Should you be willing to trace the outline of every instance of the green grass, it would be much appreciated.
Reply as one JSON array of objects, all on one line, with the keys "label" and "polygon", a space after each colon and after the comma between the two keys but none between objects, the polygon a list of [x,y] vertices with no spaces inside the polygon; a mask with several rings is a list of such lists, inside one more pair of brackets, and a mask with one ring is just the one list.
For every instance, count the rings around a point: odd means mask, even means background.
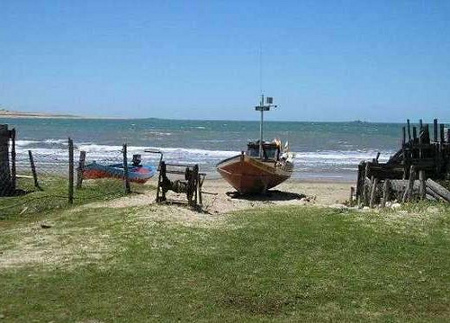
[{"label": "green grass", "polygon": [[[25,178],[18,179],[17,187],[28,193],[24,195],[11,197],[0,197],[0,219],[13,216],[22,216],[43,213],[51,213],[57,210],[66,209],[73,206],[68,203],[68,188],[69,186],[67,177],[53,176],[43,176],[39,179],[41,190],[35,188],[31,179]],[[125,195],[123,181],[116,179],[98,179],[84,182],[81,189],[74,189],[74,206],[96,201],[100,201],[113,199]],[[143,192],[154,189],[154,187],[131,183],[131,190],[135,193]]]},{"label": "green grass", "polygon": [[[37,262],[28,265],[2,268],[0,274],[0,313],[6,320],[14,322],[97,322],[199,321],[234,322],[238,321],[335,322],[345,321],[412,322],[442,322],[450,320],[450,209],[440,206],[420,213],[408,212],[361,213],[319,208],[287,207],[245,211],[214,221],[190,226],[150,217],[159,206],[125,209],[89,209],[55,212],[44,219],[54,224],[52,228],[34,234],[22,229],[30,224],[26,221],[2,221],[7,229],[0,239],[0,251],[5,255],[27,237],[33,236],[39,243],[58,246],[52,253],[64,252],[69,245],[91,245],[91,249],[74,248],[71,261],[50,266]],[[98,259],[89,257],[92,250],[104,251],[104,256]]]}]

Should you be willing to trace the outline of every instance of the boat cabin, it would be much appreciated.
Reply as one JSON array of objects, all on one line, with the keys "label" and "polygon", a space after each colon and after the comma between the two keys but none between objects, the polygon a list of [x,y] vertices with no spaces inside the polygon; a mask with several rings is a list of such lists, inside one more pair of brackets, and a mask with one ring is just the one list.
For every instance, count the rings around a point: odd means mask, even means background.
[{"label": "boat cabin", "polygon": [[[263,159],[265,160],[276,161],[280,161],[281,142],[277,141],[273,141],[271,142],[263,142],[262,149],[263,147]],[[249,142],[247,146],[247,155],[251,157],[255,157],[258,158],[259,156],[259,151],[260,145],[259,141],[255,141],[257,142]]]}]

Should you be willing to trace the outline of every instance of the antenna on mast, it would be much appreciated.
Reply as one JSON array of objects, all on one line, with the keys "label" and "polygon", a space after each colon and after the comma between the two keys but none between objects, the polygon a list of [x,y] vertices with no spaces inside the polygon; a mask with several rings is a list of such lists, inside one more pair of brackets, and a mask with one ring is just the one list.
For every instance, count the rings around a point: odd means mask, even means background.
[{"label": "antenna on mast", "polygon": [[262,71],[262,44],[260,41],[259,60],[259,75],[260,91],[261,95],[263,94],[262,77],[263,72]]},{"label": "antenna on mast", "polygon": [[270,111],[271,106],[272,107],[276,108],[278,106],[273,104],[273,97],[266,97],[266,102],[264,102],[264,94],[262,94],[261,97],[260,105],[255,107],[255,111],[260,111],[261,115],[260,124],[260,130],[259,151],[259,156],[261,160],[263,157],[263,121],[264,121],[263,117],[264,111]]}]

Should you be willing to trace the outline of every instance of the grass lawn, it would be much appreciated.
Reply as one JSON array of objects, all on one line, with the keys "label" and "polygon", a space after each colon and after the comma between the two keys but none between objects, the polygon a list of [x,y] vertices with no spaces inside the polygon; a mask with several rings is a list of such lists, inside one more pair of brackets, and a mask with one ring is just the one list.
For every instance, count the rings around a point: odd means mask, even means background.
[{"label": "grass lawn", "polygon": [[[250,322],[254,321],[319,322],[361,321],[440,322],[450,321],[450,208],[439,206],[424,206],[396,212],[366,213],[323,208],[283,207],[243,211],[226,216],[201,215],[204,221],[190,222],[176,221],[150,216],[165,206],[152,206],[128,208],[76,208],[20,218],[8,218],[0,221],[0,257],[9,257],[10,261],[0,262],[0,317],[9,322],[113,322],[184,321]],[[37,225],[44,220],[52,227],[44,230]]]},{"label": "grass lawn", "polygon": [[[0,219],[17,216],[19,215],[24,216],[39,213],[41,214],[46,213],[52,214],[57,209],[65,209],[70,207],[68,200],[68,189],[69,185],[67,177],[55,176],[41,176],[39,179],[41,190],[35,188],[32,180],[27,178],[20,178],[16,186],[28,194],[20,196],[6,197],[0,197]],[[123,182],[119,179],[101,179],[93,181],[85,180],[81,189],[74,189],[74,205],[80,205],[95,201],[109,200],[125,195]],[[130,183],[132,192],[143,192],[147,190],[155,189],[153,186]]]}]

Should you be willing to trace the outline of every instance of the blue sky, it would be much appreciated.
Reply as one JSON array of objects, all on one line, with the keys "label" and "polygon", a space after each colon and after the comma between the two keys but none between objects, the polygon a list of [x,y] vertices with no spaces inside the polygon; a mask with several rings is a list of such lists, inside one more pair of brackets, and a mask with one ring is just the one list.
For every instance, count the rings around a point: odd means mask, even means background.
[{"label": "blue sky", "polygon": [[392,122],[417,119],[450,121],[450,1],[337,1],[243,1],[86,1],[39,1],[1,0],[0,5],[0,106],[11,110],[48,112],[95,116],[252,120],[259,119],[252,108],[258,103],[261,87],[266,95],[273,96],[280,108],[266,117],[271,120],[318,121],[358,120]]}]

